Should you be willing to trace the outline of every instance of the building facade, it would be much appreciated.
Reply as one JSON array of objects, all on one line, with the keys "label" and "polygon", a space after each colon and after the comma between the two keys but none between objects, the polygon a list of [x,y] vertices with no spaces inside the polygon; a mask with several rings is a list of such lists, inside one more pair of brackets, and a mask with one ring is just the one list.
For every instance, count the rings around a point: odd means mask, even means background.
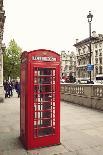
[{"label": "building facade", "polygon": [[0,102],[4,101],[3,100],[3,52],[5,49],[5,44],[2,43],[3,39],[4,26],[5,20],[5,11],[3,9],[3,0],[0,0]]},{"label": "building facade", "polygon": [[74,52],[71,52],[67,51],[69,52],[61,51],[61,77],[66,76],[64,77],[69,76],[69,75],[71,72],[74,78],[76,75],[76,56]]},{"label": "building facade", "polygon": [[102,34],[98,34],[98,36],[94,30],[92,33],[92,36],[90,41],[90,38],[87,38],[81,41],[80,42],[77,38],[76,40],[76,44],[73,45],[76,47],[76,78],[80,79],[83,78],[88,78],[88,80],[90,75],[89,72],[87,70],[87,65],[89,64],[90,54],[90,50],[89,46],[91,40],[91,63],[92,65],[93,63],[94,67],[93,71],[91,71],[91,76],[92,80],[95,80],[96,75],[101,74],[103,74],[103,36]]}]

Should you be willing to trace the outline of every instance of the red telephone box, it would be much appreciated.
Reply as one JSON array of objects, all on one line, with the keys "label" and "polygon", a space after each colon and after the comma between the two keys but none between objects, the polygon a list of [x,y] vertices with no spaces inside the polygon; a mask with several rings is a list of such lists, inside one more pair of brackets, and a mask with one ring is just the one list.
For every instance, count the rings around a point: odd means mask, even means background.
[{"label": "red telephone box", "polygon": [[42,50],[36,50],[29,52],[23,52],[21,58],[21,88],[20,109],[20,138],[26,149],[38,148],[39,147],[48,146],[58,144],[60,144],[60,58],[59,54],[56,53],[52,51],[48,50],[40,49]]}]

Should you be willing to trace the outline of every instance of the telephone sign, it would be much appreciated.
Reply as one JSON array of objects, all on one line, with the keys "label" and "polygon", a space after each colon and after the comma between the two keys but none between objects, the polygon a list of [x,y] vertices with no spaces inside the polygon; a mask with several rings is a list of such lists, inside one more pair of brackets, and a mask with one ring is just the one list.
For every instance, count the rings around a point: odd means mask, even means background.
[{"label": "telephone sign", "polygon": [[56,61],[56,58],[50,57],[40,57],[34,56],[33,55],[32,60],[34,60],[47,61]]}]

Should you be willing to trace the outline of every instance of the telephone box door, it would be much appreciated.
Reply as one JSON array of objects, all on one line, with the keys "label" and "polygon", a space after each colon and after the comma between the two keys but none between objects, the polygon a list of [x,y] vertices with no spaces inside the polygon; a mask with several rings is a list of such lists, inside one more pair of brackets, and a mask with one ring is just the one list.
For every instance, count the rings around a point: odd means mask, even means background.
[{"label": "telephone box door", "polygon": [[36,64],[31,64],[32,76],[31,88],[32,90],[32,114],[32,132],[31,145],[32,143],[34,147],[49,146],[47,145],[59,144],[60,142],[60,94],[60,79],[59,75],[60,69],[59,71],[60,66],[51,64],[50,67],[44,63],[43,65],[43,63],[38,65]]}]

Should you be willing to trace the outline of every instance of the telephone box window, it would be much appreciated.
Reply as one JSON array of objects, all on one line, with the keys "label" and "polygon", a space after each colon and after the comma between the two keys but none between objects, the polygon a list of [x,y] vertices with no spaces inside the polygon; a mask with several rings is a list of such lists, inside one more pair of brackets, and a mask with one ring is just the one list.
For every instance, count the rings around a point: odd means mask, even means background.
[{"label": "telephone box window", "polygon": [[36,68],[35,66],[34,71],[34,115],[34,138],[42,136],[50,135],[51,134],[55,134],[55,78],[55,69],[49,68]]}]

